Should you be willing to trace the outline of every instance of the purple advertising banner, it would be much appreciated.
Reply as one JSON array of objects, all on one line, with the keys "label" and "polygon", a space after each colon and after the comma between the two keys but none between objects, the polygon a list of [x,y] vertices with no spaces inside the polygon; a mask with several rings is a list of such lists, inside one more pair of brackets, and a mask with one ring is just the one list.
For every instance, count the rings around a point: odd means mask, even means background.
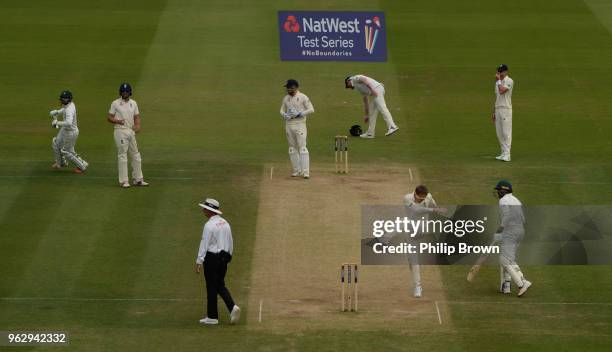
[{"label": "purple advertising banner", "polygon": [[320,11],[278,11],[278,22],[280,37],[280,52],[281,60],[320,61],[364,61],[383,62],[387,61],[386,26],[384,12],[342,12]]}]

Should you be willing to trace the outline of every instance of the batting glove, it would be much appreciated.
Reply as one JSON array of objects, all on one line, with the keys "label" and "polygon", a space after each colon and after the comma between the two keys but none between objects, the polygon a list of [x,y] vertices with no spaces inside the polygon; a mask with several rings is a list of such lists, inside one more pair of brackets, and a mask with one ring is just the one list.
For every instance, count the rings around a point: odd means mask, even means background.
[{"label": "batting glove", "polygon": [[55,129],[59,128],[58,124],[58,120],[57,119],[53,119],[51,123],[52,128],[57,128]]},{"label": "batting glove", "polygon": [[56,110],[51,110],[49,114],[51,118],[52,117],[53,118],[57,116],[58,115],[58,111]]}]

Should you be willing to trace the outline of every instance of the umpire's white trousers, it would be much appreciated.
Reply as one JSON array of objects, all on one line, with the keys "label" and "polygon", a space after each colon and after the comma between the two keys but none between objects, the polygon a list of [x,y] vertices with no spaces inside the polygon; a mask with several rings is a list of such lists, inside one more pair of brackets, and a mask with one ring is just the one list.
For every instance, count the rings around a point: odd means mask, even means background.
[{"label": "umpire's white trousers", "polygon": [[512,131],[512,108],[495,108],[495,118],[496,132],[498,140],[500,145],[501,151],[501,155],[505,157],[510,157],[511,153]]},{"label": "umpire's white trousers", "polygon": [[293,174],[300,174],[309,175],[309,152],[306,145],[307,143],[307,128],[305,122],[288,122],[286,125],[286,134],[289,147],[288,151],[292,167]]},{"label": "umpire's white trousers", "polygon": [[383,118],[386,123],[388,130],[396,126],[394,122],[391,114],[386,105],[385,98],[384,99],[385,91],[384,86],[380,85],[374,89],[377,94],[377,97],[370,97],[369,102],[368,108],[369,116],[369,124],[367,133],[373,136],[375,135],[376,120],[379,112],[382,114]]},{"label": "umpire's white trousers", "polygon": [[138,181],[143,180],[143,176],[141,166],[141,156],[138,149],[135,133],[132,129],[126,128],[116,128],[114,131],[114,138],[117,149],[118,161],[118,177],[119,183],[128,182],[128,163],[127,156],[129,152],[132,166],[132,177],[134,181]]}]

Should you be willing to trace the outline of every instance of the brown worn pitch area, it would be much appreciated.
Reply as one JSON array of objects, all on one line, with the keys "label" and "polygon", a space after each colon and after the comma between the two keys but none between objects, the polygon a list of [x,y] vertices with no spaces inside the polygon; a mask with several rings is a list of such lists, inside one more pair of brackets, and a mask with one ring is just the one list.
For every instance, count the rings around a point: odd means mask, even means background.
[{"label": "brown worn pitch area", "polygon": [[[349,175],[335,175],[333,168],[314,165],[311,179],[291,178],[286,165],[265,165],[260,189],[255,252],[253,258],[247,321],[250,327],[278,331],[335,328],[370,329],[390,328],[421,331],[440,327],[434,301],[444,300],[439,270],[432,266],[422,266],[424,299],[413,299],[410,269],[406,266],[359,266],[359,312],[340,312],[340,264],[344,262],[360,263],[360,205],[365,204],[402,204],[404,194],[414,189],[418,178],[416,170],[412,169],[413,180],[406,166],[352,165]],[[274,167],[274,176],[270,178],[270,167]],[[440,312],[447,310],[439,302]]]}]

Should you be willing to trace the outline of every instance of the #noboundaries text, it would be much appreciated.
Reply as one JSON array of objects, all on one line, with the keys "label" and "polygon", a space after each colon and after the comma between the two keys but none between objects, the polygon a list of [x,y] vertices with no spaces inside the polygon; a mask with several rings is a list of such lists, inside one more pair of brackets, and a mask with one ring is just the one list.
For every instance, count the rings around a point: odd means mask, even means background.
[{"label": "#noboundaries text", "polygon": [[457,237],[462,237],[467,234],[482,234],[485,230],[485,224],[487,217],[477,220],[427,220],[423,217],[417,220],[410,219],[407,217],[396,217],[396,220],[376,220],[372,222],[372,236],[379,238],[386,234],[397,233],[405,233],[413,237],[420,233],[452,233]]}]

